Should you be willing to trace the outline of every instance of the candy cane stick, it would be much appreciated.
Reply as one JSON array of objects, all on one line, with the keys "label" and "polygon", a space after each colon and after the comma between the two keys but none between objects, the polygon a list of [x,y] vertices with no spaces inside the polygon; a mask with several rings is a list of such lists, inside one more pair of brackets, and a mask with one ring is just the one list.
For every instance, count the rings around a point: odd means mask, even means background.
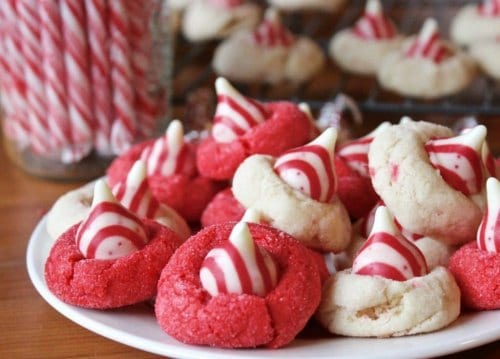
[{"label": "candy cane stick", "polygon": [[133,14],[130,18],[129,39],[132,53],[131,58],[131,62],[134,85],[136,92],[136,97],[135,102],[137,113],[137,119],[139,124],[138,129],[144,136],[151,136],[155,128],[157,107],[156,101],[149,95],[148,90],[149,85],[148,76],[148,71],[151,65],[150,57],[151,55],[152,41],[151,34],[149,30],[149,22],[153,12],[153,1],[149,0],[143,3],[135,1],[129,1],[127,4],[129,14]]},{"label": "candy cane stick", "polygon": [[4,122],[4,130],[6,135],[10,138],[15,141],[18,146],[25,149],[29,144],[29,125],[26,116],[25,85],[22,64],[22,52],[19,40],[19,33],[17,27],[17,13],[13,1],[2,1],[0,4],[0,61],[1,71],[0,75],[1,97],[5,117]]},{"label": "candy cane stick", "polygon": [[40,154],[46,155],[53,150],[52,138],[45,115],[47,109],[44,88],[44,78],[42,64],[41,60],[42,56],[42,52],[40,40],[40,20],[39,11],[36,0],[15,1],[17,11],[19,16],[19,26],[21,37],[21,45],[24,63],[24,71],[26,82],[26,90],[27,112],[31,130],[30,133],[31,145],[34,152]]},{"label": "candy cane stick", "polygon": [[68,106],[71,128],[71,132],[74,158],[72,160],[77,161],[84,157],[92,150],[93,144],[93,119],[91,89],[88,68],[88,49],[86,35],[86,23],[84,3],[80,0],[60,0],[61,19],[63,20],[64,54],[68,99]]},{"label": "candy cane stick", "polygon": [[134,108],[135,95],[132,85],[132,77],[130,59],[130,46],[128,41],[129,25],[129,17],[125,5],[123,1],[109,1],[110,9],[110,25],[111,41],[110,48],[111,70],[111,75],[113,90],[113,96],[114,120],[111,133],[111,142],[113,150],[117,155],[129,148],[133,141],[137,128],[136,114]]},{"label": "candy cane stick", "polygon": [[61,158],[62,162],[69,162],[74,156],[70,147],[71,139],[71,131],[67,106],[67,100],[65,84],[66,83],[64,66],[63,51],[63,44],[62,27],[60,14],[58,0],[45,1],[40,1],[41,35],[41,39],[43,54],[43,67],[45,78],[45,90],[47,102],[47,112],[46,114],[49,128],[54,140],[61,152]]},{"label": "candy cane stick", "polygon": [[112,153],[110,141],[111,125],[113,116],[112,109],[112,100],[108,44],[110,37],[107,26],[108,18],[108,1],[104,0],[85,0],[85,7],[87,14],[87,20],[90,60],[91,85],[94,96],[94,111],[96,123],[95,138],[95,146],[98,152],[105,155],[109,155]]}]

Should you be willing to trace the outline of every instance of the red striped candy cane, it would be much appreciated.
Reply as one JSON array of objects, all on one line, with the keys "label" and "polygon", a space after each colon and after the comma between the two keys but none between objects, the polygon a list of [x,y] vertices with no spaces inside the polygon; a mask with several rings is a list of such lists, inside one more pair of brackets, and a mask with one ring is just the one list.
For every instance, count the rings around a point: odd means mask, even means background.
[{"label": "red striped candy cane", "polygon": [[149,87],[148,72],[150,68],[153,42],[149,28],[149,23],[154,10],[154,1],[149,0],[144,2],[131,1],[127,2],[128,12],[130,16],[129,38],[131,50],[131,63],[134,85],[136,93],[135,104],[137,113],[138,129],[142,135],[151,136],[156,126],[156,117],[158,109],[158,105],[154,98],[149,94]]},{"label": "red striped candy cane", "polygon": [[22,148],[29,146],[29,134],[30,130],[26,112],[25,85],[22,58],[22,51],[20,43],[20,36],[17,21],[17,12],[13,0],[0,2],[0,59],[1,67],[0,82],[2,94],[1,96],[2,104],[5,114],[4,128],[5,134],[16,142],[16,144]]},{"label": "red striped candy cane", "polygon": [[74,154],[74,161],[78,161],[90,152],[93,146],[93,120],[91,91],[88,68],[88,52],[86,34],[86,23],[84,6],[81,0],[61,0],[60,5],[61,17],[63,21],[64,49],[64,57],[66,69],[68,100],[68,105]]},{"label": "red striped candy cane", "polygon": [[85,9],[87,13],[87,28],[88,34],[91,82],[91,86],[94,96],[94,112],[96,125],[95,134],[95,147],[98,152],[105,155],[109,155],[112,153],[110,140],[112,117],[113,119],[111,81],[110,74],[109,44],[110,38],[108,27],[108,1],[104,0],[85,0]]},{"label": "red striped candy cane", "polygon": [[24,0],[15,2],[18,15],[23,61],[23,66],[26,83],[27,112],[31,130],[30,135],[31,145],[34,152],[38,154],[48,155],[54,148],[52,138],[46,118],[47,107],[44,86],[44,78],[42,62],[42,51],[40,37],[40,20],[38,4],[36,0]]},{"label": "red striped candy cane", "polygon": [[109,1],[110,9],[110,24],[109,22],[111,37],[110,49],[111,71],[111,77],[113,89],[113,97],[114,119],[111,134],[111,142],[113,151],[118,155],[129,148],[133,141],[137,130],[137,123],[136,114],[134,109],[135,95],[132,85],[132,74],[130,60],[130,45],[128,41],[129,31],[129,18],[124,1]]},{"label": "red striped candy cane", "polygon": [[47,103],[47,110],[46,115],[50,132],[57,147],[62,150],[60,159],[64,162],[69,162],[73,156],[70,146],[71,142],[71,131],[67,106],[66,83],[63,53],[63,41],[61,20],[58,1],[53,1],[44,1],[40,2],[40,11],[41,27],[40,31],[43,55],[43,66],[45,90]]}]

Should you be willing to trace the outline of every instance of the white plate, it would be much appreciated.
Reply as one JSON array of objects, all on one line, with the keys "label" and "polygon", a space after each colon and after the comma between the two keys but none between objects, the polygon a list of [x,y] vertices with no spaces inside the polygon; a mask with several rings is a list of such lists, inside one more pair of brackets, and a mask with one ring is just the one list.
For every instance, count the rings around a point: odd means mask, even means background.
[{"label": "white plate", "polygon": [[45,229],[45,218],[43,218],[34,230],[27,249],[27,265],[29,275],[36,289],[47,302],[59,312],[76,323],[98,334],[123,344],[156,354],[180,358],[260,358],[264,357],[277,358],[401,358],[437,356],[461,351],[500,339],[500,310],[463,315],[449,327],[435,333],[398,338],[382,339],[369,339],[334,337],[326,339],[297,339],[285,348],[275,350],[263,349],[231,350],[185,345],[166,335],[156,323],[152,308],[146,305],[111,311],[88,310],[65,304],[53,295],[47,288],[44,277],[44,265],[53,241],[50,238]]}]

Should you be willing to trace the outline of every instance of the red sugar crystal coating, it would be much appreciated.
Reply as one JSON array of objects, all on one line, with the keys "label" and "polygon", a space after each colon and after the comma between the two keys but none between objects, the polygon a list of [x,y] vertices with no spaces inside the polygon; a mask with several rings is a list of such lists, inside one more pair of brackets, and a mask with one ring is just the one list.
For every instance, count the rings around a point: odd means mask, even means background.
[{"label": "red sugar crystal coating", "polygon": [[226,188],[214,196],[212,200],[205,209],[201,217],[201,223],[202,227],[207,227],[211,225],[221,223],[233,221],[238,221],[244,216],[245,209],[235,198],[230,188]]},{"label": "red sugar crystal coating", "polygon": [[336,155],[334,159],[335,169],[337,175],[338,187],[337,192],[338,196],[348,211],[351,218],[356,219],[364,217],[373,207],[379,199],[379,198],[372,186],[370,178],[361,176],[360,174],[348,166],[345,160],[341,157]]},{"label": "red sugar crystal coating", "polygon": [[270,117],[264,122],[252,128],[238,139],[228,143],[217,143],[211,136],[199,145],[197,155],[197,166],[201,174],[210,178],[223,180],[231,178],[239,165],[244,159],[253,154],[268,154],[276,157],[287,150],[304,144],[311,140],[310,136],[313,124],[306,114],[300,110],[298,106],[290,102],[272,102],[265,104],[265,109],[271,113]]},{"label": "red sugar crystal coating", "polygon": [[307,248],[285,233],[265,225],[249,224],[250,231],[257,244],[269,252],[277,262],[279,267],[279,278],[278,285],[264,297],[252,295],[221,294],[212,298],[201,286],[199,272],[204,258],[211,249],[226,242],[235,223],[231,222],[207,227],[193,236],[179,248],[161,274],[155,308],[157,320],[164,331],[178,340],[188,344],[197,344],[228,348],[254,347],[263,345],[272,348],[282,347],[290,342],[304,327],[319,304],[321,293],[320,276],[316,259]]},{"label": "red sugar crystal coating", "polygon": [[149,233],[150,241],[144,248],[127,256],[111,260],[85,259],[74,242],[79,223],[73,226],[60,236],[51,250],[45,266],[45,279],[50,290],[64,302],[81,307],[103,309],[115,308],[133,304],[150,299],[156,294],[156,290],[161,271],[175,250],[181,245],[182,241],[173,231],[149,219],[143,219]]},{"label": "red sugar crystal coating", "polygon": [[[174,209],[189,222],[198,222],[203,211],[219,188],[218,184],[207,178],[196,175],[192,176],[181,173],[166,177],[159,175],[152,175],[148,176],[148,181],[152,192],[156,199],[162,203],[166,204]],[[134,146],[128,151],[113,161],[107,170],[108,182],[112,188],[117,183],[126,179],[127,175],[135,161],[139,159],[143,150],[154,143],[154,139]],[[185,173],[192,173],[191,165],[186,164]],[[190,151],[195,152],[197,147],[192,144],[188,144]]]},{"label": "red sugar crystal coating", "polygon": [[469,308],[480,310],[489,310],[500,309],[500,253],[491,253],[481,250],[477,247],[476,240],[465,245],[455,252],[449,261],[448,267],[454,276],[461,291],[463,305]]}]

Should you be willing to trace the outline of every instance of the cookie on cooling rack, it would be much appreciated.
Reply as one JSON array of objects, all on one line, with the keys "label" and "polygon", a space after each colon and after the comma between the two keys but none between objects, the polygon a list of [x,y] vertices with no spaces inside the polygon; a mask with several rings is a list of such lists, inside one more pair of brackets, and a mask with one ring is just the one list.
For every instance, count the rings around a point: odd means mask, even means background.
[{"label": "cookie on cooling rack", "polygon": [[270,5],[284,11],[298,11],[303,10],[326,11],[331,11],[331,12],[339,10],[345,2],[345,0],[268,0]]},{"label": "cookie on cooling rack", "polygon": [[399,48],[403,41],[403,36],[399,35],[396,27],[392,21],[384,15],[382,7],[379,0],[367,0],[365,11],[352,27],[343,30],[335,34],[330,41],[329,48],[329,54],[342,69],[349,72],[365,75],[375,75],[382,61],[387,54]]},{"label": "cookie on cooling rack", "polygon": [[324,67],[325,57],[319,45],[309,38],[302,36],[295,36],[284,27],[276,10],[269,8],[266,12],[264,21],[253,31],[243,31],[236,33],[225,40],[216,48],[212,62],[212,66],[217,74],[230,80],[247,83],[268,83],[273,84],[287,82],[298,84],[308,81]]},{"label": "cookie on cooling rack", "polygon": [[387,208],[382,206],[377,209],[373,229],[369,237],[360,249],[354,260],[352,269],[337,272],[327,280],[323,287],[321,302],[316,313],[316,317],[322,325],[334,334],[359,337],[391,337],[430,332],[441,329],[455,320],[460,315],[460,291],[451,273],[444,267],[438,267],[429,272],[423,255],[416,246],[402,236]]},{"label": "cookie on cooling rack", "polygon": [[476,67],[475,62],[470,56],[451,44],[440,39],[437,23],[434,19],[427,19],[418,35],[407,40],[400,49],[387,55],[380,66],[377,76],[382,87],[405,96],[426,99],[433,99],[457,93],[469,86],[476,75]]},{"label": "cookie on cooling rack", "polygon": [[462,7],[452,21],[450,28],[450,34],[453,41],[461,45],[471,46],[479,43],[483,41],[491,41],[498,37],[500,33],[500,0],[483,0],[481,4],[468,4]]},{"label": "cookie on cooling rack", "polygon": [[244,0],[197,0],[187,4],[182,20],[182,28],[183,34],[189,41],[203,41],[224,38],[238,31],[255,28],[259,22],[261,17],[261,10],[258,5]]},{"label": "cookie on cooling rack", "polygon": [[495,40],[487,41],[477,42],[473,44],[469,47],[469,52],[471,55],[478,63],[483,72],[489,76],[497,80],[500,80],[500,34]]}]

